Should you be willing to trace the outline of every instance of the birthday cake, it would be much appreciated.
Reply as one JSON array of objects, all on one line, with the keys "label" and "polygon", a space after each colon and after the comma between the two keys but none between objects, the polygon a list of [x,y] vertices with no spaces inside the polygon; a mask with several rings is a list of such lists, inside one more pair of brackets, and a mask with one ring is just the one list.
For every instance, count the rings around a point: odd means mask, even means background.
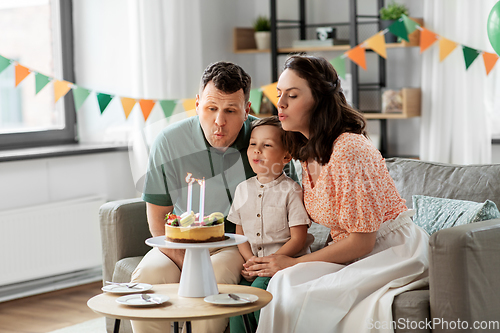
[{"label": "birthday cake", "polygon": [[167,241],[179,243],[198,243],[213,242],[225,240],[224,229],[224,215],[221,213],[213,213],[203,218],[201,223],[193,211],[179,216],[172,214],[166,214],[165,233]]}]

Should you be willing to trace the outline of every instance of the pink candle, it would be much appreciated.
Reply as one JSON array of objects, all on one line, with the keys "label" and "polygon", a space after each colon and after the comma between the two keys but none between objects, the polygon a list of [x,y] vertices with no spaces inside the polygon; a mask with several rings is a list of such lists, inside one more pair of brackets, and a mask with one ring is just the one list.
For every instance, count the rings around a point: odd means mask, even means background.
[{"label": "pink candle", "polygon": [[192,185],[195,180],[194,178],[191,178],[192,174],[190,173],[188,173],[186,178],[185,179],[188,184],[187,206],[187,211],[189,214],[192,210]]},{"label": "pink candle", "polygon": [[199,217],[198,221],[201,222],[203,221],[204,217],[204,210],[205,192],[205,178],[201,179],[203,180],[198,180],[198,182],[200,186],[200,200],[199,213]]}]

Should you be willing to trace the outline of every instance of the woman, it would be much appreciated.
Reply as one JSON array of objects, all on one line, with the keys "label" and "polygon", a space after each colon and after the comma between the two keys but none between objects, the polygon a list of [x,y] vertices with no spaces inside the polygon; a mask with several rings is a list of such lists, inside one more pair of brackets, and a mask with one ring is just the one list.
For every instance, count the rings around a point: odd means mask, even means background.
[{"label": "woman", "polygon": [[423,286],[427,283],[428,253],[428,235],[411,221],[411,214],[399,194],[379,152],[366,137],[366,123],[361,113],[349,106],[341,90],[338,75],[330,63],[323,58],[308,56],[292,56],[286,62],[278,83],[278,114],[287,135],[287,147],[294,158],[301,161],[303,169],[304,204],[312,220],[331,229],[332,242],[322,249],[299,258],[276,255],[256,259],[252,274],[259,276],[273,276],[268,288],[275,299],[262,311],[257,332],[373,332],[376,327],[391,327],[391,305],[394,296],[406,290]]}]

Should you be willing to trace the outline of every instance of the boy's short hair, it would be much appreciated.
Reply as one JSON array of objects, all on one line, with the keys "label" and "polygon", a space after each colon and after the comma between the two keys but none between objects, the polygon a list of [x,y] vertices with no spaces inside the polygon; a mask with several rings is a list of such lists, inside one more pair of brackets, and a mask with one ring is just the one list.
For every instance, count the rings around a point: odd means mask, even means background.
[{"label": "boy's short hair", "polygon": [[251,127],[252,130],[257,127],[266,125],[273,126],[279,129],[280,131],[280,137],[282,145],[285,146],[285,131],[283,130],[281,122],[279,120],[278,116],[273,115],[268,117],[262,118],[257,119],[252,122]]}]

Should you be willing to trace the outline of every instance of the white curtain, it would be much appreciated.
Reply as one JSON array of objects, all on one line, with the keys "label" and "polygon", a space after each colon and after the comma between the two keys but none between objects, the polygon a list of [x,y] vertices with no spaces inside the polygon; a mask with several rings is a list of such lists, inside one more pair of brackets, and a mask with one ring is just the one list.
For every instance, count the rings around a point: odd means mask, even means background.
[{"label": "white curtain", "polygon": [[[173,0],[128,0],[130,23],[131,70],[132,74],[133,95],[154,99],[189,99],[194,98],[198,91],[198,82],[203,71],[201,41],[200,0],[185,0],[181,1]],[[131,139],[130,161],[134,181],[140,181],[146,170],[150,145],[159,132],[170,123],[187,117],[181,105],[176,108],[179,112],[171,118],[166,119],[158,102],[145,123],[140,112],[132,113],[135,129]]]},{"label": "white curtain", "polygon": [[[422,160],[459,164],[491,163],[491,144],[493,119],[500,113],[500,65],[496,64],[489,76],[486,75],[482,55],[478,56],[472,65],[466,71],[462,49],[460,45],[442,62],[439,62],[439,47],[437,42],[422,54],[422,109],[420,147],[420,156]],[[485,51],[494,52],[488,40],[486,26],[488,15],[497,0],[424,0],[424,26],[430,30],[445,38],[466,46]]]}]

